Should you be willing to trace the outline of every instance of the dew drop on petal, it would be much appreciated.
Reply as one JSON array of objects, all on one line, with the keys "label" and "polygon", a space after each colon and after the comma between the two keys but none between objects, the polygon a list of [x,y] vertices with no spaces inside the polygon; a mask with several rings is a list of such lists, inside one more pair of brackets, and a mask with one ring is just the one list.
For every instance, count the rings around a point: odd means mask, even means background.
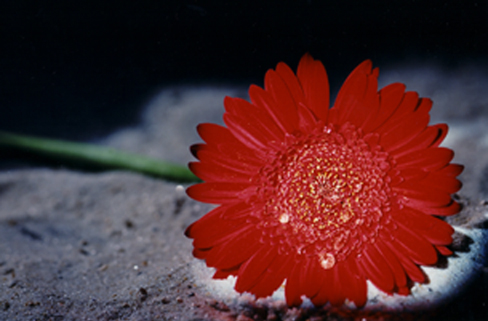
[{"label": "dew drop on petal", "polygon": [[279,217],[279,222],[283,224],[285,224],[289,222],[289,215],[284,213],[285,214],[281,214]]},{"label": "dew drop on petal", "polygon": [[335,264],[336,261],[334,255],[330,253],[325,253],[327,254],[321,254],[319,255],[320,261],[321,267],[327,270],[332,268]]}]

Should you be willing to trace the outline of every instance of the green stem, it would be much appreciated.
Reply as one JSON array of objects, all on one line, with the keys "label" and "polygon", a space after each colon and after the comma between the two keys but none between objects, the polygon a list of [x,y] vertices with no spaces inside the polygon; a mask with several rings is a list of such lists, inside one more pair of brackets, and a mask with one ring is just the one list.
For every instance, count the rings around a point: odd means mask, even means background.
[{"label": "green stem", "polygon": [[148,175],[176,181],[187,182],[194,182],[199,180],[187,167],[156,159],[123,152],[111,148],[82,143],[77,143],[65,141],[40,138],[9,133],[0,131],[0,149],[4,148],[31,153],[55,159],[61,159],[71,162],[81,162],[90,166],[95,166],[106,169],[121,169],[133,171]]}]

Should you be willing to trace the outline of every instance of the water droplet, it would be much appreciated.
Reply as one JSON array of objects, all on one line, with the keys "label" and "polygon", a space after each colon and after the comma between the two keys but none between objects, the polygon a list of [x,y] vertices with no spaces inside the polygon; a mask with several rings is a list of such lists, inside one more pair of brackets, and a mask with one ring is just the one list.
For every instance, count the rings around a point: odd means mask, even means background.
[{"label": "water droplet", "polygon": [[288,223],[290,218],[288,214],[281,214],[279,217],[279,222],[283,224],[284,224]]},{"label": "water droplet", "polygon": [[320,261],[321,267],[327,270],[332,268],[335,264],[336,261],[334,255],[330,253],[325,253],[327,254],[321,254],[319,255]]}]

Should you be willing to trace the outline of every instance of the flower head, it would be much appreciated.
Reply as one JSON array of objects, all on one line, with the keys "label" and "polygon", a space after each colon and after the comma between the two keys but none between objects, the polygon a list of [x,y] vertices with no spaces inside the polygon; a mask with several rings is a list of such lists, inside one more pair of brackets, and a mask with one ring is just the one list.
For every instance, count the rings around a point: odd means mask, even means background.
[{"label": "flower head", "polygon": [[307,54],[300,61],[296,75],[284,62],[265,74],[265,89],[252,85],[249,90],[250,102],[237,98],[224,98],[226,127],[213,124],[200,124],[197,129],[205,143],[192,146],[192,152],[199,161],[190,163],[190,169],[205,182],[188,187],[187,194],[198,201],[220,205],[187,228],[186,235],[194,240],[194,256],[206,260],[207,265],[216,269],[215,278],[237,277],[235,288],[238,292],[249,292],[258,297],[270,296],[286,279],[285,294],[288,305],[299,305],[304,295],[318,306],[329,302],[338,306],[348,299],[360,307],[367,302],[367,280],[386,293],[407,295],[413,282],[422,283],[428,281],[420,266],[436,264],[439,255],[453,254],[447,247],[452,241],[453,227],[435,216],[454,215],[461,208],[450,196],[462,186],[456,178],[464,167],[450,163],[454,152],[439,146],[447,133],[447,124],[428,125],[432,100],[418,97],[416,92],[406,92],[404,84],[396,83],[377,90],[378,69],[368,60],[360,64],[345,81],[333,106],[329,109],[329,87],[327,75],[322,63]]}]

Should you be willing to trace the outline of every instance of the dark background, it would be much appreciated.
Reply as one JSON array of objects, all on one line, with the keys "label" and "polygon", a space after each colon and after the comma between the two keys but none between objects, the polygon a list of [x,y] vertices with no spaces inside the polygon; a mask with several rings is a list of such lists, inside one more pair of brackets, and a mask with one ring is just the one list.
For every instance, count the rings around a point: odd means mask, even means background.
[{"label": "dark background", "polygon": [[288,1],[102,1],[41,1],[3,0],[0,5],[0,130],[77,140],[88,140],[103,136],[117,128],[137,122],[140,108],[163,87],[182,83],[249,84],[253,82],[261,85],[265,71],[283,60],[295,68],[300,57],[306,52],[323,61],[329,73],[334,91],[357,64],[367,58],[373,59],[376,66],[392,62],[419,60],[433,61],[448,67],[471,60],[483,60],[487,52],[487,1],[320,1],[316,0]]}]

